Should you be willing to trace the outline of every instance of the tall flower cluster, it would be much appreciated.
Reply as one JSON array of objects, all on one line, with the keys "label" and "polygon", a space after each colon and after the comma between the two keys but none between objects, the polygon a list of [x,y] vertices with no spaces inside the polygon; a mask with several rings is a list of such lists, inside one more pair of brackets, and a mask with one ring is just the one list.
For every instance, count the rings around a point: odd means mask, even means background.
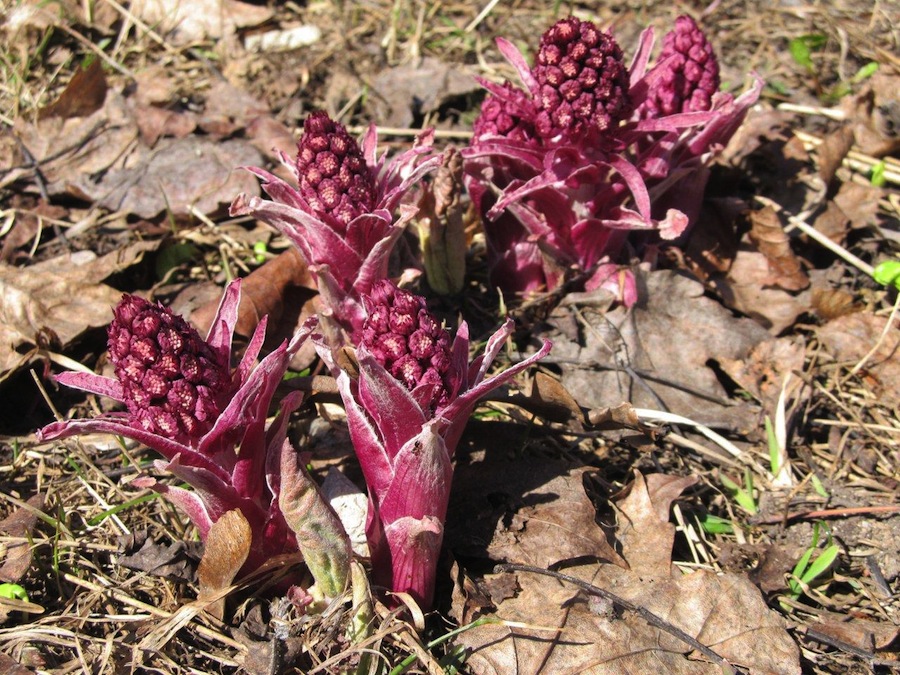
[{"label": "tall flower cluster", "polygon": [[325,315],[350,335],[359,330],[365,317],[362,300],[375,282],[387,277],[390,253],[417,208],[403,200],[418,181],[440,165],[440,158],[431,151],[433,132],[422,133],[412,148],[389,160],[376,156],[376,129],[371,125],[360,146],[348,133],[345,127],[321,111],[310,114],[305,123],[296,158],[281,156],[282,163],[294,177],[295,186],[260,168],[248,168],[259,178],[270,200],[240,195],[231,203],[231,215],[250,215],[267,223],[283,234],[296,246],[316,278]]},{"label": "tall flower cluster", "polygon": [[484,355],[468,363],[468,327],[462,322],[453,341],[427,309],[423,299],[384,281],[375,284],[366,302],[369,312],[357,347],[358,375],[339,368],[330,347],[320,340],[316,346],[321,357],[333,370],[346,411],[352,441],[370,493],[366,531],[376,582],[393,591],[409,593],[425,610],[432,604],[436,571],[452,478],[451,460],[467,420],[480,399],[550,352],[548,341],[535,354],[499,374],[488,377],[487,372],[514,327],[511,319],[489,339]]},{"label": "tall flower cluster", "polygon": [[718,63],[707,39],[693,20],[683,15],[664,39],[663,49],[654,66],[649,68],[654,32],[645,29],[629,68],[615,39],[591,23],[572,17],[559,21],[542,36],[533,68],[510,42],[498,38],[498,48],[517,70],[522,86],[482,82],[488,91],[470,146],[464,150],[466,186],[484,221],[493,282],[508,292],[523,294],[554,289],[575,274],[588,290],[605,286],[628,304],[636,298],[634,279],[617,266],[661,241],[678,239],[696,218],[707,179],[709,161],[733,135],[761,91],[761,80],[737,99],[719,90]]},{"label": "tall flower cluster", "polygon": [[[115,368],[115,379],[86,373],[64,373],[57,378],[62,384],[123,402],[128,411],[107,413],[92,419],[78,419],[50,424],[37,432],[40,440],[60,439],[84,433],[107,433],[132,438],[163,455],[154,466],[190,485],[192,490],[166,484],[144,475],[132,483],[157,490],[187,514],[204,542],[214,523],[229,511],[238,510],[247,522],[252,536],[243,572],[250,573],[275,555],[303,549],[313,530],[315,542],[305,559],[325,594],[336,595],[343,591],[349,567],[349,546],[337,517],[317,495],[315,485],[286,439],[287,418],[302,402],[298,392],[283,399],[273,423],[266,425],[270,405],[291,358],[317,325],[313,318],[289,342],[285,342],[254,366],[265,336],[266,320],[261,321],[236,369],[230,370],[232,338],[240,300],[240,281],[228,286],[206,341],[184,319],[163,306],[126,294],[114,311],[114,319],[108,330],[110,355]],[[304,499],[305,518],[296,514],[296,505],[285,501],[285,495]]]}]

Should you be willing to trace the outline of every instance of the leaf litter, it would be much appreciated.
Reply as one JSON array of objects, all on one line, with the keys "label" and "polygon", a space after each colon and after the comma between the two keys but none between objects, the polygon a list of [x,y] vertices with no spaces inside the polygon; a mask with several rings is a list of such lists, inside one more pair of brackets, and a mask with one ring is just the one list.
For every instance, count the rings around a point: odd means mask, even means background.
[{"label": "leaf litter", "polygon": [[[464,625],[485,618],[508,623],[479,625],[453,639],[458,648],[470,650],[465,672],[548,672],[721,671],[669,628],[679,629],[737,667],[760,672],[854,672],[852,668],[889,668],[896,660],[897,514],[897,489],[896,298],[792,228],[789,216],[799,217],[872,264],[892,256],[898,235],[896,185],[873,186],[868,174],[882,157],[889,176],[895,161],[896,62],[882,55],[882,69],[830,110],[809,96],[809,77],[774,46],[809,28],[790,14],[759,15],[768,30],[747,27],[747,9],[726,1],[714,12],[729,59],[756,54],[774,90],[786,81],[812,114],[775,110],[777,92],[750,119],[711,177],[707,213],[682,259],[666,270],[641,274],[643,301],[630,310],[608,308],[601,297],[568,296],[552,316],[521,314],[526,328],[553,333],[555,362],[527,402],[512,396],[491,411],[513,422],[478,422],[467,435],[454,484],[446,544],[459,588],[446,593],[440,612]],[[48,27],[60,31],[23,81],[27,88],[44,76],[40,95],[24,90],[0,140],[2,207],[15,218],[4,232],[2,370],[8,376],[36,357],[70,355],[93,368],[105,346],[97,334],[123,289],[185,298],[205,279],[220,287],[236,270],[253,287],[238,324],[247,335],[265,313],[288,336],[316,306],[305,270],[269,249],[262,266],[250,246],[273,239],[247,222],[244,235],[221,245],[202,231],[211,220],[225,233],[224,208],[239,191],[253,194],[257,184],[235,168],[293,151],[292,127],[323,100],[358,123],[427,119],[452,132],[465,132],[471,89],[462,74],[503,72],[490,38],[499,33],[528,44],[547,11],[524,6],[509,15],[488,15],[474,31],[477,9],[450,15],[457,28],[390,12],[394,3],[376,3],[369,18],[354,26],[343,10],[320,6],[267,9],[232,1],[198,22],[156,23],[145,4],[131,7],[140,30],[132,34],[111,2],[96,5],[93,28],[124,39],[109,50],[136,77],[132,85],[111,67],[58,65],[83,48],[46,8],[18,25],[4,16],[3,37],[36,40]],[[173,546],[190,535],[177,517],[154,502],[105,517],[107,509],[135,497],[117,447],[86,437],[87,453],[4,437],[4,497],[42,499],[55,515],[64,504],[77,504],[59,528],[62,581],[80,617],[143,611],[145,623],[167,621],[165,634],[144,629],[159,649],[141,656],[115,646],[111,664],[139,663],[170,673],[189,663],[200,669],[257,672],[276,663],[324,663],[347,646],[338,622],[318,624],[238,591],[214,601],[234,637],[180,611],[199,595],[208,600],[231,584],[230,564],[196,578],[197,564]],[[769,461],[762,418],[774,418],[785,404],[789,452],[798,483],[792,492],[776,489],[764,471],[753,474],[757,515],[743,514],[717,477],[714,455],[693,453],[690,430],[640,427],[634,408],[681,414],[725,432],[741,449],[740,463],[757,467]],[[30,626],[27,613],[13,612],[0,639],[9,667],[45,669],[106,653],[106,632],[89,627],[52,645]],[[786,606],[787,581],[812,541],[807,514],[819,513],[843,546],[834,567]],[[71,618],[45,580],[51,549],[36,543],[26,567],[18,539],[3,558],[52,624],[66,626]],[[234,37],[263,22],[321,26],[323,40],[277,56],[244,55]],[[416,653],[422,673],[438,666],[405,619],[384,609],[380,646],[396,660]],[[155,258],[164,232],[167,242],[197,241],[203,258],[182,263],[168,279],[153,278],[143,257]],[[496,563],[520,563],[563,572],[622,598],[620,605],[560,580],[520,570],[493,572]],[[853,58],[872,57],[884,24],[873,18],[866,41],[857,41],[859,22],[846,24]],[[617,411],[624,400],[632,403],[611,434],[584,424],[587,412]],[[4,538],[45,537],[53,530],[29,511],[26,530],[4,529]],[[825,81],[844,64],[832,46],[814,56]],[[705,533],[698,523],[711,513],[731,523],[731,534]],[[215,52],[233,83],[215,76],[198,44]],[[115,249],[111,258],[70,252],[98,244]],[[297,436],[341,421],[301,420]],[[74,31],[92,24],[73,2]],[[662,628],[628,607],[645,609],[667,625]],[[355,74],[339,88],[337,72],[349,66]],[[9,507],[6,522],[16,524],[26,512]],[[761,36],[757,52],[741,39],[741,34]],[[768,197],[782,212],[754,200],[752,192]],[[126,566],[165,576],[129,576]],[[119,539],[124,528],[141,533],[137,540]],[[337,431],[336,456],[350,447]],[[843,126],[815,111],[844,115]],[[369,82],[388,97],[365,95]],[[311,353],[297,367],[315,365]]]}]

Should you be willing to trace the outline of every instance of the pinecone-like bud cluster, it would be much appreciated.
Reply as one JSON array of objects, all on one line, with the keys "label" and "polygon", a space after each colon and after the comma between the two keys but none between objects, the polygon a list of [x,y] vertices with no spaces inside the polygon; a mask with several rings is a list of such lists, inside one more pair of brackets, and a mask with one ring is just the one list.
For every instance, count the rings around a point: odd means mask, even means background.
[{"label": "pinecone-like bud cluster", "polygon": [[658,60],[664,70],[661,77],[650,91],[647,100],[641,105],[640,114],[643,119],[686,112],[706,111],[710,109],[712,96],[718,91],[720,83],[719,67],[712,45],[692,18],[683,14],[677,18],[674,29],[666,34],[662,50]]},{"label": "pinecone-like bud cluster", "polygon": [[365,302],[368,314],[362,333],[362,343],[381,365],[410,390],[425,382],[437,385],[438,390],[433,400],[439,407],[446,404],[454,393],[455,387],[450,371],[451,360],[450,335],[427,309],[424,298],[398,288],[391,282],[383,280],[375,284]]},{"label": "pinecone-like bud cluster", "polygon": [[591,136],[616,127],[632,110],[628,94],[629,78],[622,50],[611,35],[601,31],[592,23],[571,17],[559,21],[543,34],[533,70],[534,76],[539,86],[535,98],[540,111],[535,122],[540,136],[552,137],[562,133],[571,137],[583,134]]},{"label": "pinecone-like bud cluster", "polygon": [[301,194],[311,208],[321,217],[343,230],[347,224],[362,213],[370,212],[374,207],[376,200],[374,179],[366,163],[358,143],[348,133],[344,126],[334,121],[323,111],[316,111],[307,118],[304,125],[304,132],[299,142],[296,164]]},{"label": "pinecone-like bud cluster", "polygon": [[501,97],[490,92],[482,104],[480,113],[473,124],[473,136],[477,139],[485,135],[497,135],[514,140],[528,140],[535,137],[535,131],[531,121],[534,117],[533,104],[527,94],[507,81],[502,86],[505,96]]},{"label": "pinecone-like bud cluster", "polygon": [[155,305],[139,297],[126,294],[114,310],[114,319],[108,329],[108,348],[132,421],[147,431],[169,437],[179,442],[194,445],[212,426],[221,411],[221,400],[229,395],[230,379],[228,365],[221,363],[212,349],[186,321],[161,305]]}]

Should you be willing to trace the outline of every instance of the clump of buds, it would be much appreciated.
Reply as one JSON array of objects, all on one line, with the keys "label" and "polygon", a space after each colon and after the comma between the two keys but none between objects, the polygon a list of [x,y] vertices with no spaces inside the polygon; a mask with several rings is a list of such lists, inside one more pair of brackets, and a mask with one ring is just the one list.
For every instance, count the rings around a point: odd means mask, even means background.
[{"label": "clump of buds", "polygon": [[673,30],[666,34],[662,50],[657,61],[656,71],[646,98],[639,110],[641,118],[653,118],[685,112],[708,111],[712,106],[713,96],[718,92],[720,84],[719,65],[712,46],[700,28],[692,18],[683,15],[677,18]]},{"label": "clump of buds", "polygon": [[299,180],[300,193],[311,209],[337,231],[345,231],[348,224],[362,214],[371,212],[375,206],[375,179],[366,163],[358,143],[349,135],[344,127],[330,118],[324,111],[316,111],[309,116],[304,125],[304,133],[299,142],[295,169]]},{"label": "clump of buds", "polygon": [[538,352],[500,373],[487,378],[487,371],[514,328],[511,319],[489,339],[484,355],[468,363],[468,328],[461,324],[453,341],[426,308],[424,299],[394,286],[390,281],[376,282],[365,301],[368,313],[357,349],[358,375],[339,368],[330,347],[322,341],[317,342],[317,351],[333,371],[346,410],[350,435],[369,490],[369,507],[366,531],[376,582],[393,591],[409,593],[425,610],[431,606],[452,477],[451,460],[467,420],[480,399],[550,352],[550,344],[546,341]]},{"label": "clump of buds", "polygon": [[281,157],[282,162],[295,178],[296,188],[261,168],[247,168],[262,180],[262,187],[272,200],[240,195],[231,203],[231,215],[251,215],[269,224],[287,237],[297,248],[316,278],[325,318],[332,320],[349,335],[359,330],[366,314],[360,299],[371,289],[374,282],[387,277],[389,257],[396,242],[418,209],[404,200],[425,175],[439,166],[441,158],[432,152],[433,131],[421,134],[412,148],[389,160],[376,156],[376,129],[371,125],[360,146],[343,127],[324,112],[315,112],[306,119],[296,158]]},{"label": "clump of buds", "polygon": [[652,256],[656,246],[682,236],[699,213],[711,158],[727,143],[761,92],[762,82],[757,77],[752,87],[738,98],[718,91],[718,65],[710,44],[692,19],[681,16],[665,39],[663,51],[652,68],[648,68],[653,44],[653,30],[644,30],[630,68],[614,38],[591,23],[572,17],[559,21],[543,35],[533,69],[513,45],[500,37],[497,47],[518,72],[523,88],[482,82],[488,92],[469,147],[464,150],[466,187],[484,222],[493,282],[507,292],[522,295],[555,289],[568,280],[577,280],[588,290],[607,287],[626,305],[637,299],[634,277],[620,266],[635,256]]},{"label": "clump of buds", "polygon": [[[50,424],[36,433],[41,440],[60,439],[86,433],[107,433],[137,440],[166,458],[155,462],[155,467],[194,487],[193,491],[169,485],[148,476],[139,477],[132,484],[157,490],[187,514],[204,542],[213,527],[226,513],[237,510],[248,525],[250,540],[242,573],[252,572],[275,555],[301,550],[322,594],[333,597],[343,592],[349,572],[350,544],[335,513],[327,506],[286,438],[288,416],[299,406],[302,398],[298,391],[281,401],[281,408],[271,425],[265,424],[275,392],[293,356],[317,325],[311,318],[297,334],[254,365],[265,338],[265,318],[258,326],[236,370],[229,369],[233,333],[240,300],[240,282],[228,286],[206,341],[181,317],[160,305],[126,294],[116,308],[109,330],[109,347],[116,378],[73,372],[58,375],[57,380],[66,385],[125,403],[128,412],[111,412],[92,419],[78,419]],[[299,513],[294,500],[304,500]]]},{"label": "clump of buds", "polygon": [[631,111],[628,76],[622,51],[612,36],[599,30],[591,23],[571,17],[558,22],[542,35],[533,73],[538,89],[535,98],[539,110],[535,122],[539,134],[546,139],[561,134],[572,137],[585,135],[595,140],[601,140],[604,132],[617,126]]},{"label": "clump of buds", "polygon": [[109,353],[132,423],[148,431],[187,444],[195,443],[211,428],[232,391],[228,360],[230,355],[212,349],[185,320],[161,305],[154,305],[139,297],[126,294],[114,311],[114,320],[108,328]]}]

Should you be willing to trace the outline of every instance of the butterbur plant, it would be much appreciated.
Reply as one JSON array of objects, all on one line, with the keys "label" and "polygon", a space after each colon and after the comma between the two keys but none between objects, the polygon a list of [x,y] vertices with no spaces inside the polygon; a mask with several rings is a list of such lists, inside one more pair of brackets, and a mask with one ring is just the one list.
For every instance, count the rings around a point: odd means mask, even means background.
[{"label": "butterbur plant", "polygon": [[339,368],[331,347],[319,339],[316,345],[318,353],[333,371],[346,411],[351,438],[370,494],[366,528],[375,582],[394,592],[408,593],[424,609],[430,608],[433,599],[436,567],[441,546],[452,477],[452,457],[468,419],[480,399],[550,352],[548,341],[534,354],[502,372],[489,377],[487,372],[514,328],[511,319],[489,339],[484,354],[468,363],[469,337],[466,323],[460,324],[454,340],[427,309],[424,299],[385,281],[376,282],[364,300],[367,313],[356,350],[358,373]]},{"label": "butterbur plant", "polygon": [[295,184],[291,185],[268,171],[253,167],[247,169],[262,180],[262,187],[271,200],[241,195],[231,205],[231,215],[250,215],[267,223],[283,234],[296,246],[316,278],[325,315],[350,334],[359,329],[366,315],[361,299],[377,280],[386,278],[391,251],[409,221],[416,214],[416,207],[403,201],[409,191],[428,173],[440,165],[440,157],[431,152],[433,132],[423,132],[410,149],[389,160],[376,155],[376,128],[370,126],[360,146],[341,124],[333,120],[325,112],[317,111],[306,119],[296,159],[281,155],[281,161],[293,176]]},{"label": "butterbur plant", "polygon": [[[163,306],[126,294],[114,311],[114,319],[109,328],[109,354],[115,370],[114,379],[88,373],[65,372],[56,378],[62,384],[123,402],[125,411],[107,413],[91,419],[78,419],[50,424],[37,432],[39,440],[55,440],[86,433],[108,433],[134,439],[159,453],[165,459],[154,462],[157,469],[189,484],[191,490],[162,483],[148,476],[139,477],[132,484],[152,488],[170,500],[190,518],[204,542],[212,527],[225,513],[237,509],[245,519],[251,533],[249,552],[241,573],[252,572],[275,555],[296,551],[309,541],[310,529],[319,533],[314,549],[305,559],[323,595],[334,596],[343,591],[349,569],[349,545],[336,515],[323,504],[316,504],[317,490],[286,438],[288,416],[301,404],[299,391],[284,398],[273,422],[267,426],[268,409],[292,357],[317,325],[311,318],[293,337],[255,364],[265,337],[266,320],[261,321],[235,370],[230,367],[232,341],[240,299],[240,281],[229,284],[205,341],[184,319]],[[285,503],[286,493],[303,504]]]},{"label": "butterbur plant", "polygon": [[523,86],[482,82],[488,93],[474,126],[472,144],[463,151],[467,188],[484,221],[493,282],[505,291],[522,294],[555,289],[574,274],[580,276],[587,290],[605,286],[627,305],[637,300],[634,278],[619,267],[634,255],[645,254],[661,241],[672,241],[683,235],[697,216],[707,180],[709,162],[729,140],[761,92],[761,80],[738,98],[719,91],[718,63],[708,41],[692,18],[681,16],[665,38],[662,51],[652,68],[649,63],[654,40],[652,29],[645,30],[629,67],[615,38],[589,22],[572,17],[557,22],[542,37],[532,67],[513,45],[500,37],[496,44],[516,70]]}]

